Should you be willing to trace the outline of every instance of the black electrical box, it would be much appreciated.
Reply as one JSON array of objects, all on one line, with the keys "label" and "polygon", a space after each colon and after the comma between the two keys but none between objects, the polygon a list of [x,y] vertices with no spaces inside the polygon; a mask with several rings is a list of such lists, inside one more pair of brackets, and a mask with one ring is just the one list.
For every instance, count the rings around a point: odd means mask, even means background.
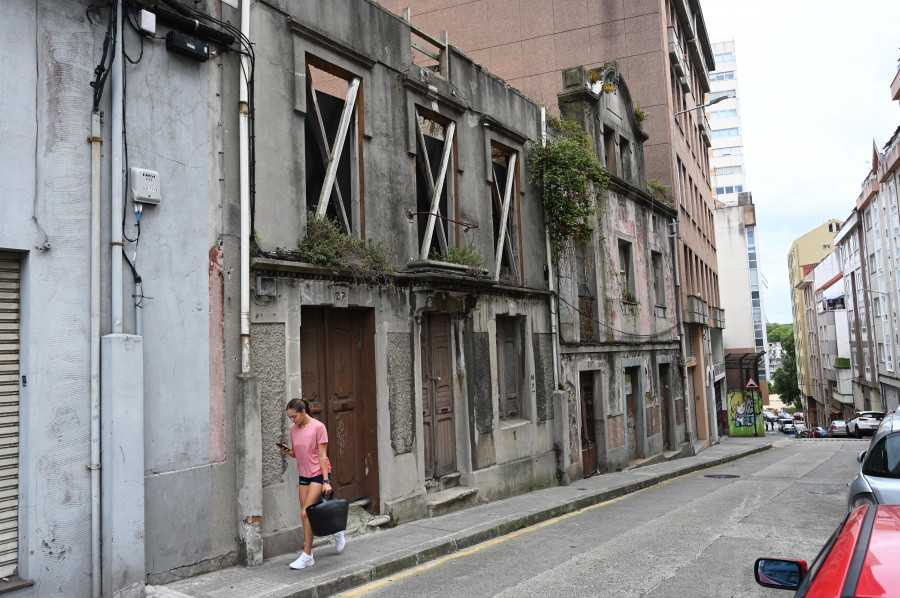
[{"label": "black electrical box", "polygon": [[209,58],[209,48],[208,44],[175,31],[171,29],[165,36],[167,50],[179,53],[199,61],[207,61]]}]

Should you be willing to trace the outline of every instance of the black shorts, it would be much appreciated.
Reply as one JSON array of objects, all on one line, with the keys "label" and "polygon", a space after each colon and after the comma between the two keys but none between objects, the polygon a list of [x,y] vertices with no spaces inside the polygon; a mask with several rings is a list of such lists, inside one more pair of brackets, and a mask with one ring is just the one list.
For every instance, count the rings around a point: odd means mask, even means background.
[{"label": "black shorts", "polygon": [[324,484],[324,475],[320,474],[312,477],[307,477],[299,476],[299,485],[303,486],[304,485],[309,485],[312,483]]}]

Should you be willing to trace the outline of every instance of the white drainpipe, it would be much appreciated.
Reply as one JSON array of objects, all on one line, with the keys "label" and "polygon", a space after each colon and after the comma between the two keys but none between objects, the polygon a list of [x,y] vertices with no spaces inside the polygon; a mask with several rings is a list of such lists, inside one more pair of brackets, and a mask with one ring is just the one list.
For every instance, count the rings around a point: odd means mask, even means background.
[{"label": "white drainpipe", "polygon": [[[240,323],[241,345],[241,372],[246,375],[250,370],[250,277],[249,273],[250,261],[250,197],[249,164],[249,120],[248,87],[245,75],[250,72],[249,61],[247,55],[241,55],[242,68],[240,73],[239,120],[240,223]],[[250,0],[243,0],[241,4],[241,32],[248,40],[250,36]]]},{"label": "white drainpipe", "polygon": [[[551,245],[549,235],[549,227],[545,227],[545,237],[546,255],[548,278],[548,289],[550,292],[550,302],[551,312],[550,316],[552,343],[553,347],[553,386],[552,390],[556,391],[559,387],[560,374],[559,370],[560,364],[557,324],[557,313],[558,305],[554,291],[554,274],[553,270]],[[546,108],[542,106],[540,109],[541,129],[541,145],[546,147],[547,137]]]},{"label": "white drainpipe", "polygon": [[91,168],[91,268],[90,349],[90,435],[91,457],[90,465],[91,477],[91,549],[93,596],[100,597],[100,582],[100,468],[100,328],[101,225],[101,120],[99,110],[92,114],[90,143],[92,147]]}]

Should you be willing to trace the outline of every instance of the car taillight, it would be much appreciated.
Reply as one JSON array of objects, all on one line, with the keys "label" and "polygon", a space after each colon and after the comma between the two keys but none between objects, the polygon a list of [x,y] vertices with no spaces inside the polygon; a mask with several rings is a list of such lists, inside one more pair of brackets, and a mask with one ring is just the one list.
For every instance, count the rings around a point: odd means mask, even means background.
[{"label": "car taillight", "polygon": [[857,494],[853,499],[853,509],[862,505],[877,505],[877,502],[872,494],[869,493]]}]

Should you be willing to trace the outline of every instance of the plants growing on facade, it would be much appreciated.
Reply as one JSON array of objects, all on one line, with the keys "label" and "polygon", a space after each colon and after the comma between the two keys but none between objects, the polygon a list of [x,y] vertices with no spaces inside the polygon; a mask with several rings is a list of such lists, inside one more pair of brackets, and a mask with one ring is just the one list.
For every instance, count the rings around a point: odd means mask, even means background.
[{"label": "plants growing on facade", "polygon": [[554,262],[558,261],[560,251],[569,240],[587,240],[593,230],[593,217],[598,216],[598,198],[608,187],[609,175],[598,159],[591,140],[576,122],[548,116],[548,125],[552,134],[544,146],[536,142],[531,142],[528,160],[532,183],[541,189]]},{"label": "plants growing on facade", "polygon": [[449,247],[446,253],[441,253],[436,250],[432,251],[430,256],[432,260],[461,265],[466,266],[473,271],[473,273],[479,274],[484,262],[483,256],[474,245],[470,243],[461,247]]},{"label": "plants growing on facade", "polygon": [[350,269],[355,279],[372,284],[391,285],[390,274],[398,269],[394,251],[382,240],[376,242],[372,239],[363,240],[345,235],[334,221],[325,217],[318,217],[315,212],[309,211],[307,215],[307,234],[299,240],[297,247],[298,258],[305,262],[319,267],[337,267]]},{"label": "plants growing on facade", "polygon": [[643,129],[643,123],[649,114],[638,105],[637,106],[634,111],[638,126]]}]

